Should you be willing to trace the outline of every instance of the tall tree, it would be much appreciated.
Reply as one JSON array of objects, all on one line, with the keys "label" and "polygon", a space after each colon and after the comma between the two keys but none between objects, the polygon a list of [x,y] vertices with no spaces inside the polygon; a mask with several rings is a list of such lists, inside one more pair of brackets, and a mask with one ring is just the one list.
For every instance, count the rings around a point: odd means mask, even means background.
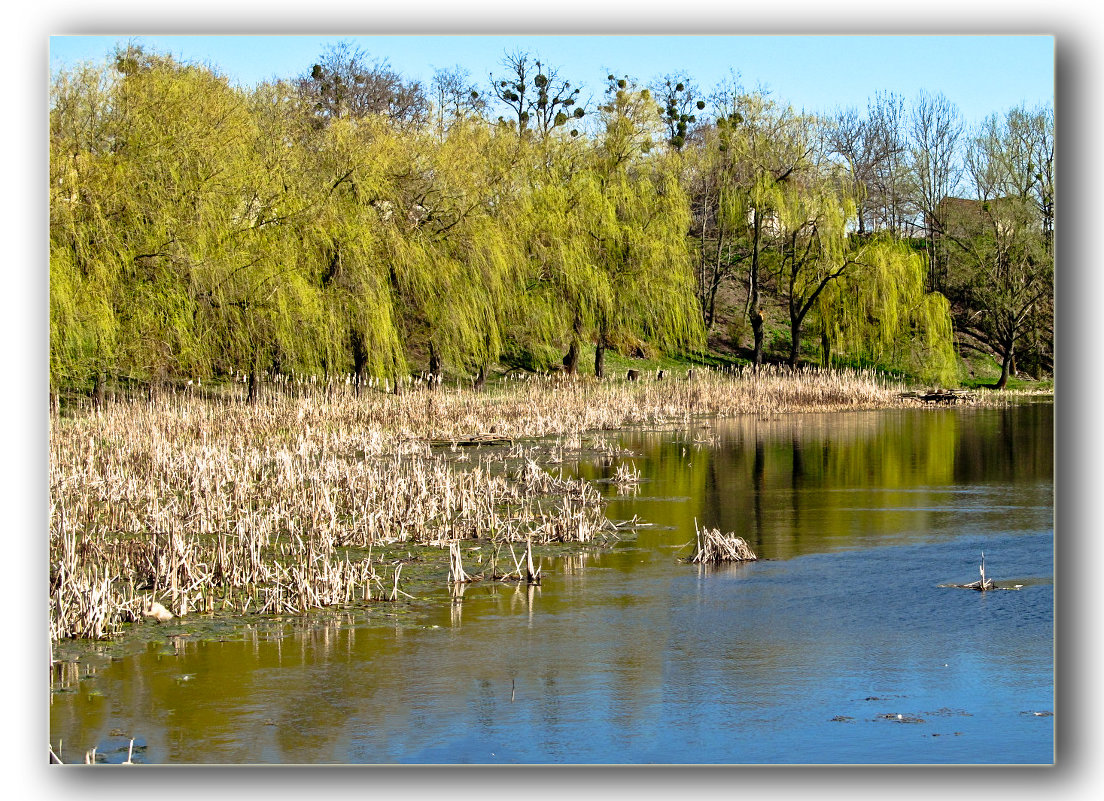
[{"label": "tall tree", "polygon": [[764,197],[769,197],[778,248],[774,258],[778,289],[787,307],[791,337],[789,364],[794,367],[798,363],[804,322],[827,287],[855,268],[859,261],[859,254],[850,246],[848,226],[855,215],[856,203],[847,191],[848,185],[833,179],[831,175],[809,172],[800,179],[774,185]]},{"label": "tall tree", "polygon": [[319,125],[336,118],[349,117],[357,119],[372,115],[379,115],[402,127],[416,126],[424,123],[428,116],[429,104],[422,86],[417,81],[408,81],[390,67],[386,60],[371,60],[366,52],[345,40],[329,47],[321,58],[299,82],[300,92],[312,103]]},{"label": "tall tree", "polygon": [[901,238],[909,235],[908,222],[911,217],[909,199],[913,193],[908,162],[908,151],[904,120],[904,100],[894,93],[878,93],[868,104],[867,123],[872,141],[871,150],[875,157],[871,176],[866,188],[866,200],[874,230],[886,231]]},{"label": "tall tree", "polygon": [[848,168],[854,185],[857,204],[857,232],[860,236],[875,231],[888,231],[899,236],[903,235],[907,212],[905,204],[909,196],[904,159],[906,148],[901,124],[902,102],[896,95],[880,94],[869,102],[864,114],[853,108],[842,109],[826,120],[825,141],[828,154],[838,156]]},{"label": "tall tree", "polygon": [[737,88],[723,87],[717,92],[719,147],[728,155],[722,162],[730,172],[726,189],[716,193],[720,214],[718,228],[727,216],[733,225],[740,225],[743,242],[740,259],[747,267],[747,289],[745,311],[753,333],[753,365],[762,364],[765,321],[763,306],[764,262],[769,245],[781,235],[779,203],[785,198],[784,187],[801,182],[814,168],[816,121],[808,115],[796,113],[791,107],[778,104],[761,92],[746,93]]},{"label": "tall tree", "polygon": [[856,108],[839,109],[831,118],[825,121],[824,137],[828,153],[839,157],[848,171],[855,189],[856,205],[857,233],[861,236],[866,234],[872,223],[873,216],[868,209],[876,167],[879,158],[877,138],[869,119],[860,115]]},{"label": "tall tree", "polygon": [[439,135],[443,136],[454,121],[475,117],[481,117],[487,108],[487,102],[477,86],[471,82],[469,72],[458,65],[451,70],[435,69],[432,87]]},{"label": "tall tree", "polygon": [[599,191],[582,205],[589,208],[588,230],[595,265],[605,291],[599,295],[595,333],[595,375],[603,377],[605,350],[618,341],[638,337],[665,349],[697,347],[703,342],[699,310],[692,293],[692,275],[685,241],[690,223],[688,200],[678,184],[677,157],[654,152],[660,136],[652,93],[627,78],[609,77],[604,103],[599,107],[602,132],[597,140],[590,187]]},{"label": "tall tree", "polygon": [[126,177],[111,158],[116,145],[115,72],[88,65],[55,75],[51,85],[49,130],[50,142],[49,184],[50,200],[50,381],[53,394],[63,385],[74,385],[96,378],[115,366],[115,344],[119,334],[113,299],[119,266],[110,253],[123,244],[112,221],[119,209],[118,199],[125,197]]},{"label": "tall tree", "polygon": [[514,118],[517,132],[522,134],[531,129],[546,137],[553,129],[566,125],[569,120],[581,119],[585,114],[584,107],[578,105],[581,87],[573,87],[570,81],[560,78],[558,70],[523,51],[516,51],[505,55],[502,62],[505,72],[499,77],[491,76],[493,94],[510,109]]},{"label": "tall tree", "polygon": [[853,265],[838,278],[825,286],[814,307],[812,327],[820,333],[822,365],[831,367],[834,353],[845,354],[866,364],[876,364],[905,371],[932,383],[946,386],[957,382],[957,371],[950,306],[943,294],[926,292],[927,270],[925,257],[909,243],[884,233],[869,237],[849,237],[848,245]]},{"label": "tall tree", "polygon": [[671,74],[658,79],[653,86],[653,91],[658,101],[658,109],[667,129],[667,143],[676,150],[681,150],[685,145],[699,114],[706,108],[706,101],[700,97],[699,91],[685,74]]},{"label": "tall tree", "polygon": [[929,289],[933,291],[942,288],[945,275],[945,256],[938,246],[945,223],[941,204],[944,198],[954,195],[963,173],[958,146],[965,127],[958,110],[944,95],[921,92],[911,111],[909,133],[910,163],[914,189],[914,200],[928,244],[929,269]]},{"label": "tall tree", "polygon": [[949,199],[943,203],[944,241],[953,245],[954,266],[949,288],[959,308],[958,327],[966,346],[994,355],[1002,366],[996,388],[1004,388],[1015,369],[1017,350],[1035,334],[1034,347],[1046,349],[1046,341],[1038,342],[1038,331],[1052,329],[1054,264],[1049,238],[1048,204],[1039,202],[1049,194],[1043,175],[1053,174],[1053,164],[1035,164],[1033,153],[1042,152],[1049,162],[1044,145],[1042,151],[1025,133],[1036,127],[1046,130],[1045,111],[1037,123],[1030,123],[1023,109],[1014,109],[1003,117],[991,116],[970,141],[966,157],[967,171],[976,194],[973,199]]}]

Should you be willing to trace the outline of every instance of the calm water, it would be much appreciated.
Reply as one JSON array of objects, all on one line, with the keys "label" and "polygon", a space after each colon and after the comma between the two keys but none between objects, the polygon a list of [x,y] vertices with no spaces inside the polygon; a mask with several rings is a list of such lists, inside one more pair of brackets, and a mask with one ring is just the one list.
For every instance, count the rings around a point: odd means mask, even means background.
[{"label": "calm water", "polygon": [[[285,619],[227,631],[222,642],[163,637],[136,656],[69,666],[51,694],[51,742],[72,762],[93,746],[110,761],[123,761],[130,737],[136,738],[135,762],[168,763],[1051,763],[1053,759],[1053,405],[1033,404],[1005,410],[940,410],[796,416],[770,421],[722,421],[690,431],[628,432],[618,437],[645,479],[635,495],[619,495],[609,484],[611,518],[640,518],[656,525],[609,552],[546,561],[542,588],[471,584],[460,601],[395,617],[396,625],[367,625],[353,616],[334,616],[323,626]],[[705,569],[682,563],[696,521],[744,536],[764,560],[733,568]],[[1020,590],[980,593],[937,586],[976,580],[982,550],[990,577]],[[565,465],[594,480],[612,475],[616,461]]]}]

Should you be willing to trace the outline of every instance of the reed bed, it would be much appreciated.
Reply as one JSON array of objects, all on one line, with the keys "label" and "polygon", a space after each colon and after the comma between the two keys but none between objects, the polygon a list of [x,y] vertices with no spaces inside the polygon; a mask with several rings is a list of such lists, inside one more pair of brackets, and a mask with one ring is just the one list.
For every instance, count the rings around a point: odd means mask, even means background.
[{"label": "reed bed", "polygon": [[[465,386],[411,380],[396,393],[390,385],[286,376],[263,384],[255,403],[246,403],[244,385],[195,386],[53,416],[50,437],[50,636],[108,638],[128,623],[147,619],[155,602],[175,617],[198,613],[279,613],[400,600],[402,564],[382,560],[379,549],[404,543],[440,548],[453,580],[464,574],[458,543],[599,543],[617,537],[617,527],[604,517],[602,495],[586,481],[559,478],[540,466],[538,451],[518,441],[555,435],[563,438],[559,451],[580,446],[580,432],[643,424],[681,424],[697,417],[881,408],[901,404],[900,388],[871,373],[764,369],[757,373],[695,370],[693,379],[606,381],[541,377],[506,381],[492,390],[475,393]],[[528,545],[524,562],[514,556],[517,577],[540,578]],[[625,469],[618,483],[629,487],[639,477]],[[459,446],[482,441],[505,443],[497,448]]]}]

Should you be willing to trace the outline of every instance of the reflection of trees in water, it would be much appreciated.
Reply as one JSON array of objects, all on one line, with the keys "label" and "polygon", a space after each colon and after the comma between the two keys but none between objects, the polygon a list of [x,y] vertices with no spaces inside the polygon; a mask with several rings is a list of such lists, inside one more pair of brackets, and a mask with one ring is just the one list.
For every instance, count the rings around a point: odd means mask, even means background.
[{"label": "reflection of trees in water", "polygon": [[691,498],[689,504],[651,504],[642,508],[649,521],[692,531],[694,522],[745,536],[760,555],[779,557],[812,551],[827,541],[928,528],[947,488],[960,483],[1048,479],[1053,474],[1052,403],[992,409],[945,409],[789,415],[766,419],[747,417],[713,421],[713,447],[696,449],[670,434],[640,432],[627,438],[632,448],[641,453],[645,476],[658,482],[658,494]]},{"label": "reflection of trees in water", "polygon": [[1033,403],[991,410],[988,414],[978,414],[964,433],[956,453],[955,482],[965,482],[980,476],[990,481],[1018,482],[1053,477],[1053,403]]}]

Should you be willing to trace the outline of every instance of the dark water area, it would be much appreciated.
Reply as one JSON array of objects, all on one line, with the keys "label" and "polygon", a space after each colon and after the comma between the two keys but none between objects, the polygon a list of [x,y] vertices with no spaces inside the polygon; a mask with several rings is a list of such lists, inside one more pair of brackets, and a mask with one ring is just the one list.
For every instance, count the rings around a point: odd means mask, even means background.
[{"label": "dark water area", "polygon": [[[400,608],[383,624],[355,614],[259,621],[213,640],[160,634],[139,654],[115,658],[89,656],[56,677],[50,703],[51,743],[76,762],[94,745],[104,761],[121,762],[135,737],[134,761],[153,763],[422,763],[1051,764],[1054,751],[1053,404],[1037,402],[1004,409],[940,409],[716,421],[688,430],[622,432],[611,437],[632,454],[563,466],[594,481],[608,480],[623,461],[641,470],[635,492],[602,482],[614,520],[636,516],[652,525],[610,550],[546,560],[541,587],[473,583],[460,598],[430,606]],[[743,535],[762,560],[713,569],[686,563],[696,523]],[[1004,589],[983,593],[939,586],[976,580],[983,550],[988,574]]]}]

